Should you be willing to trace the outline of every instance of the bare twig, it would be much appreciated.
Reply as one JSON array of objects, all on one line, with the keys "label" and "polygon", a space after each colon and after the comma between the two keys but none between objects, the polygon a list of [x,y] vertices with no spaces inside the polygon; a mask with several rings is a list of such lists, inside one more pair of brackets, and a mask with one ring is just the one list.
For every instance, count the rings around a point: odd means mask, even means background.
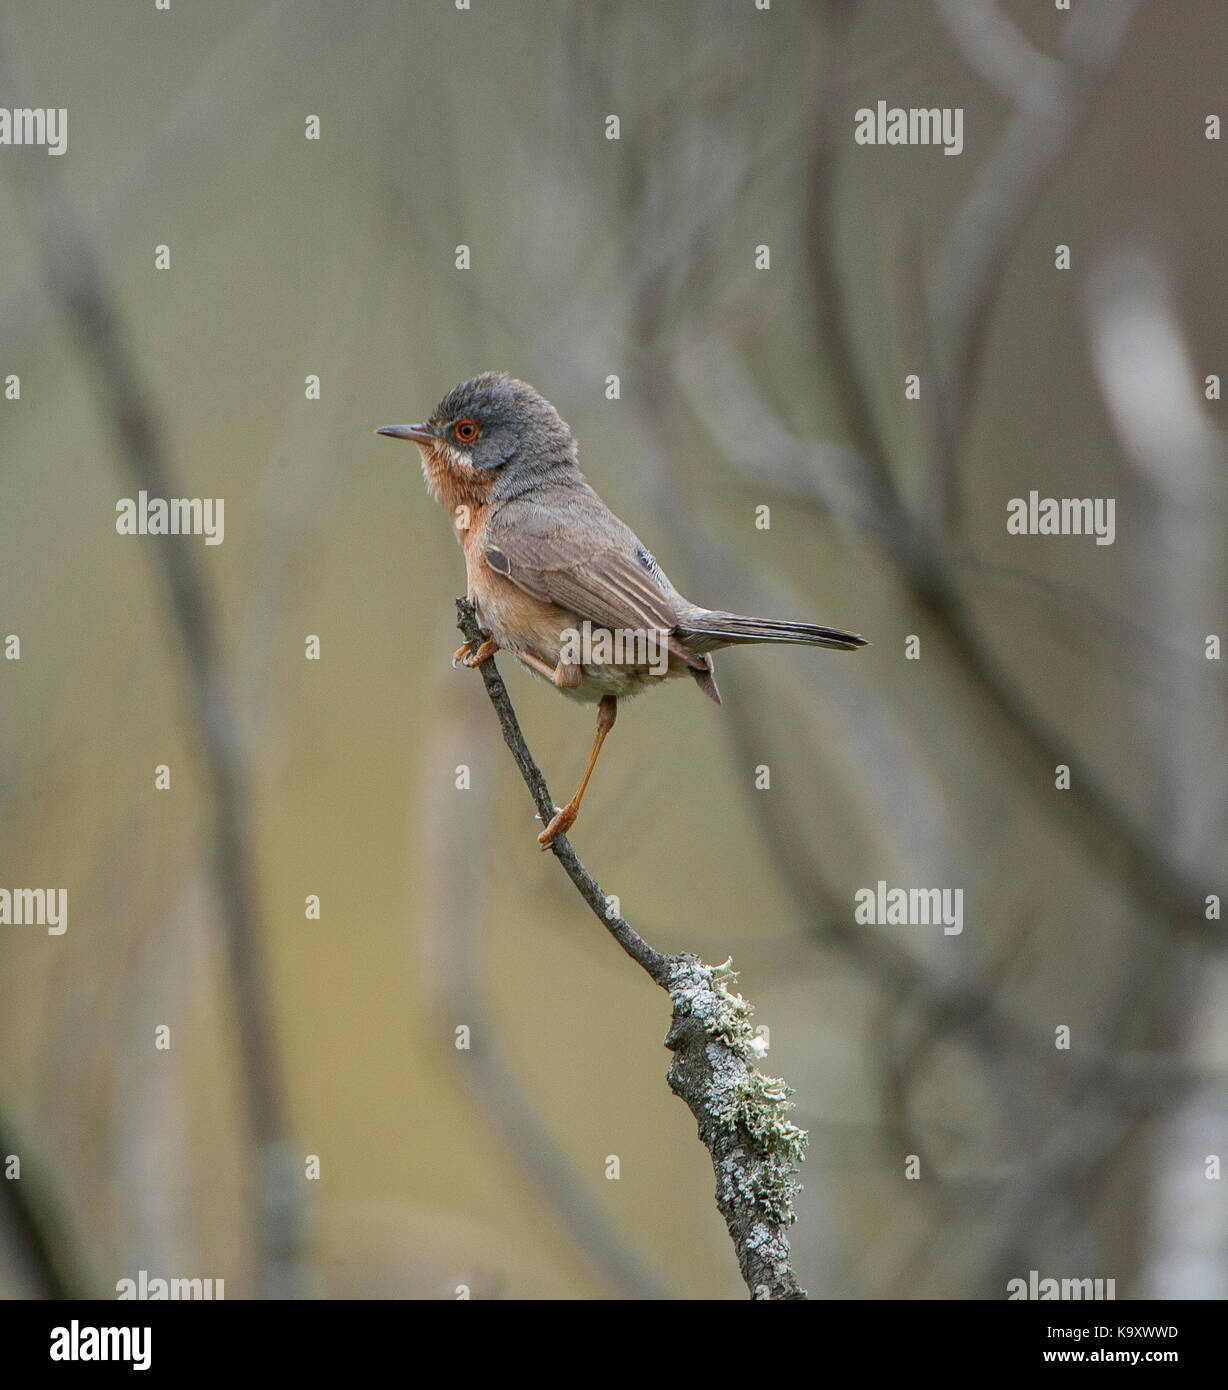
[{"label": "bare twig", "polygon": [[[710,1152],[717,1181],[716,1199],[733,1240],[742,1276],[755,1299],[805,1298],[792,1269],[787,1230],[792,1221],[793,1175],[804,1154],[806,1134],[786,1118],[789,1088],[758,1070],[748,1004],[728,987],[736,977],[729,965],[710,967],[692,954],[663,955],[648,944],[613,908],[564,835],[556,836],[550,847],[579,892],[620,946],[670,996],[674,1016],[664,1044],[675,1053],[667,1074],[670,1087],[688,1106],[697,1120],[700,1138]],[[492,658],[479,667],[503,734],[544,822],[553,815],[554,805],[541,772],[527,746],[505,686]],[[473,606],[465,598],[457,598],[458,628],[475,650],[482,639]]]}]

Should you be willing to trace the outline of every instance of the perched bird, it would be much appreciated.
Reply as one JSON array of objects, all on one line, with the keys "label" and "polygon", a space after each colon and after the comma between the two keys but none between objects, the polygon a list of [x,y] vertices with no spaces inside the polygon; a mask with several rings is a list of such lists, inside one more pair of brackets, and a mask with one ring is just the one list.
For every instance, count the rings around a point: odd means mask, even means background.
[{"label": "perched bird", "polygon": [[452,660],[474,668],[502,649],[573,699],[598,703],[596,735],[579,788],[537,837],[543,848],[573,825],[603,742],[615,721],[618,700],[683,675],[719,704],[711,652],[733,644],[786,643],[852,650],[867,644],[856,632],[808,624],[748,617],[694,605],[680,594],[636,535],[608,508],[578,470],[576,440],[554,407],[528,384],[503,373],[483,373],[451,389],[424,424],[381,427],[377,433],[417,444],[428,489],[450,514],[465,557],[469,595],[485,639],[475,652],[463,645]]}]

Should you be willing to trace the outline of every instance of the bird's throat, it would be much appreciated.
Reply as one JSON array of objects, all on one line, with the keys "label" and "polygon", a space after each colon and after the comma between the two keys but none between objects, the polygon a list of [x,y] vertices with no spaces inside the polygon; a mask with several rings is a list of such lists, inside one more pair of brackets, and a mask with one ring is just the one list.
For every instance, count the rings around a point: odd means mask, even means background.
[{"label": "bird's throat", "polygon": [[454,528],[460,533],[472,527],[487,505],[495,482],[497,470],[476,469],[456,451],[445,444],[420,447],[423,475],[429,492],[448,512]]}]

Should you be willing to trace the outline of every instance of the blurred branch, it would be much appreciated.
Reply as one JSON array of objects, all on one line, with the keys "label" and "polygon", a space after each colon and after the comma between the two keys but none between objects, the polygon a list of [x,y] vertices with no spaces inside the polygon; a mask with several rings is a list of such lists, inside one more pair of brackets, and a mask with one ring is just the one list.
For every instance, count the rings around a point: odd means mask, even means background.
[{"label": "blurred branch", "polygon": [[874,526],[865,494],[861,454],[837,442],[811,440],[793,432],[767,399],[744,360],[728,341],[713,333],[688,334],[679,349],[674,371],[682,394],[695,417],[703,422],[709,436],[720,443],[722,454],[737,462],[739,476],[753,481],[759,496],[765,487],[786,498],[791,505],[805,506],[861,531]]},{"label": "blurred branch", "polygon": [[1016,106],[1028,110],[1039,104],[1060,79],[1057,63],[1032,45],[996,0],[935,0],[937,10],[968,63]]},{"label": "blurred branch", "polygon": [[1075,134],[1096,83],[1116,58],[1128,29],[1138,0],[1086,0],[1073,10],[1066,24],[1058,61],[1032,61],[1023,69],[1016,64],[1023,40],[996,7],[974,27],[965,2],[939,5],[940,12],[967,54],[974,28],[981,53],[994,52],[997,69],[1012,68],[1019,84],[1011,94],[1019,104],[999,145],[985,165],[957,217],[933,282],[931,302],[944,330],[940,341],[948,363],[941,388],[949,398],[946,408],[951,420],[951,449],[958,450],[972,417],[989,328],[1003,279],[1002,270],[1025,219]]},{"label": "blurred branch", "polygon": [[[670,996],[674,1015],[664,1043],[675,1054],[667,1072],[670,1087],[689,1107],[698,1124],[700,1139],[709,1151],[717,1180],[716,1199],[733,1241],[742,1275],[753,1297],[764,1299],[804,1298],[792,1269],[787,1230],[792,1221],[793,1174],[803,1155],[806,1135],[786,1119],[788,1087],[756,1069],[749,1006],[727,988],[736,977],[728,965],[710,967],[691,954],[664,955],[653,948],[616,912],[565,836],[559,835],[549,845],[575,887],[622,949]],[[492,658],[479,668],[506,742],[545,824],[555,808],[542,774],[526,744],[508,694]],[[473,608],[466,598],[457,598],[458,628],[475,651],[483,640]]]},{"label": "blurred branch", "polygon": [[[854,924],[826,878],[811,862],[793,829],[789,811],[776,797],[757,796],[753,803],[753,821],[779,872],[779,879],[818,942],[835,948],[893,997],[897,1009],[908,1005],[922,1012],[924,1023],[919,1046],[927,1050],[936,1039],[957,1032],[981,1057],[1013,1053],[1019,1064],[1034,1067],[1038,1074],[1080,1079],[1089,1086],[1110,1083],[1137,1096],[1140,1103],[1155,1102],[1179,1089],[1218,1082],[1218,1077],[1153,1054],[1113,1052],[1087,1044],[1076,1054],[1056,1054],[1050,1034],[1011,1013],[987,989],[932,967],[884,934],[867,932]],[[730,700],[726,707],[735,726],[731,736],[749,748],[755,728],[742,705]]]},{"label": "blurred branch", "polygon": [[[254,1224],[255,1284],[266,1297],[284,1297],[297,1290],[298,1201],[290,1156],[284,1095],[272,1037],[272,1017],[257,898],[242,750],[237,717],[222,675],[223,664],[206,583],[193,549],[169,536],[145,542],[155,558],[170,615],[183,647],[192,720],[208,775],[212,808],[212,867],[234,1004],[247,1124],[255,1152],[258,1219]],[[47,292],[77,333],[132,484],[154,497],[179,496],[146,394],[91,245],[49,162],[25,152],[19,166],[39,225],[37,231]],[[10,91],[13,85],[0,60],[0,87]]]},{"label": "blurred branch", "polygon": [[[25,1170],[18,1179],[0,1176],[0,1235],[7,1237],[17,1254],[19,1267],[33,1288],[35,1296],[42,1299],[80,1299],[89,1295],[84,1274],[77,1266],[78,1261],[63,1213],[53,1200],[48,1183],[29,1171],[30,1166],[28,1153],[25,1158]],[[23,1148],[12,1131],[7,1114],[0,1107],[0,1169],[10,1154],[21,1158]]]},{"label": "blurred branch", "polygon": [[[1139,616],[1148,629],[1139,649],[1154,654],[1156,632],[1190,655],[1201,653],[1207,632],[1223,606],[1223,500],[1215,485],[1222,472],[1223,444],[1207,416],[1172,277],[1160,253],[1126,242],[1095,266],[1083,289],[1090,354],[1103,400],[1123,455],[1134,470],[1146,502],[1139,508],[1138,591],[1145,596]],[[1218,778],[1206,771],[1222,763],[1226,741],[1223,724],[1223,677],[1206,683],[1216,664],[1196,660],[1176,665],[1171,673],[1182,698],[1147,709],[1152,835],[1174,859],[1219,877],[1225,828]],[[1215,1152],[1205,1141],[1223,1128],[1224,1094],[1207,1088],[1182,1097],[1166,1120],[1167,1142],[1154,1143],[1150,1171],[1154,1240],[1144,1274],[1152,1294],[1223,1297],[1228,1277],[1225,1205],[1190,1154]],[[1226,963],[1222,957],[1188,962],[1180,975],[1175,1044],[1191,1055],[1212,1062],[1216,1020],[1223,1017]]]},{"label": "blurred branch", "polygon": [[1171,707],[1150,712],[1154,765],[1152,835],[1174,861],[1215,874],[1221,859],[1224,826],[1215,813],[1218,784],[1204,772],[1216,751],[1207,734],[1222,712],[1222,679],[1211,686],[1205,678],[1213,666],[1199,657],[1214,614],[1220,611],[1223,574],[1221,535],[1224,506],[1213,501],[1224,452],[1219,436],[1204,415],[1197,370],[1186,342],[1171,276],[1160,256],[1138,246],[1123,246],[1095,268],[1084,289],[1091,357],[1105,405],[1122,450],[1146,492],[1139,522],[1149,528],[1140,551],[1140,591],[1147,596],[1140,619],[1146,626],[1139,648],[1154,655],[1153,632],[1196,659],[1176,665],[1171,676],[1184,697],[1185,717],[1174,718]]},{"label": "blurred branch", "polygon": [[882,528],[898,543],[904,539],[893,530],[903,511],[885,442],[880,432],[853,341],[852,314],[844,293],[843,279],[837,259],[836,197],[840,115],[844,88],[839,75],[844,69],[844,41],[856,7],[848,0],[829,0],[830,28],[820,22],[812,31],[810,88],[817,93],[806,181],[806,249],[810,274],[815,291],[817,349],[827,357],[853,440],[863,458],[869,482],[871,528]]},{"label": "blurred branch", "polygon": [[[1097,0],[1082,7],[1068,24],[1061,62],[1049,80],[1047,103],[1036,102],[1019,112],[960,215],[937,281],[937,303],[945,306],[948,403],[934,415],[942,428],[930,447],[950,455],[944,471],[954,495],[954,461],[972,408],[976,373],[1006,254],[1039,188],[1067,145],[1095,79],[1106,70],[1120,48],[1136,0]],[[828,307],[822,326],[857,447],[863,452],[876,504],[888,512],[877,528],[888,538],[887,552],[912,590],[915,601],[945,639],[963,672],[1014,735],[1014,752],[1024,764],[1022,780],[1036,791],[1049,785],[1055,765],[1072,761],[1069,740],[1044,719],[991,649],[932,533],[910,515],[894,485],[884,487],[885,451],[858,365],[848,312],[841,307],[840,280],[833,258],[833,157],[840,107],[829,93],[816,121],[811,162],[810,265],[818,299]],[[1216,934],[1203,913],[1203,886],[1138,826],[1091,767],[1079,764],[1069,791],[1046,800],[1047,811],[1061,817],[1104,866],[1124,881],[1153,919],[1173,924],[1204,938]],[[819,82],[829,88],[847,59],[842,47],[852,10],[849,0],[830,0],[834,22],[817,24],[814,43]]]},{"label": "blurred branch", "polygon": [[[524,1180],[582,1253],[585,1266],[601,1277],[619,1298],[660,1301],[680,1296],[657,1277],[617,1218],[579,1176],[553,1136],[506,1054],[505,1030],[490,1025],[479,936],[485,927],[480,903],[487,885],[468,871],[472,845],[489,837],[489,796],[477,793],[440,799],[432,789],[460,763],[495,757],[497,733],[484,717],[485,696],[472,681],[462,681],[459,694],[449,691],[445,707],[428,716],[430,764],[422,794],[413,801],[414,839],[426,868],[410,884],[413,916],[424,936],[416,974],[445,1035],[462,1019],[472,1026],[468,1049],[445,1048],[456,1071],[470,1087],[498,1131],[504,1147],[518,1161]],[[572,908],[571,887],[550,870],[545,879]],[[542,914],[553,925],[557,915]]]}]

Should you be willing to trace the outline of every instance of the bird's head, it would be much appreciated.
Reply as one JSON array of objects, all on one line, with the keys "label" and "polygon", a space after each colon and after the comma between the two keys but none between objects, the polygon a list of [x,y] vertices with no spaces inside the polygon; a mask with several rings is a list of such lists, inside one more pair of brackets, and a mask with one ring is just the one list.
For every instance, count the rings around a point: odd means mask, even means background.
[{"label": "bird's head", "polygon": [[418,444],[428,484],[439,497],[442,470],[454,482],[479,487],[487,493],[507,475],[536,476],[560,466],[576,466],[576,444],[571,432],[554,407],[531,386],[505,373],[483,373],[451,389],[423,424],[381,427],[376,433]]}]

